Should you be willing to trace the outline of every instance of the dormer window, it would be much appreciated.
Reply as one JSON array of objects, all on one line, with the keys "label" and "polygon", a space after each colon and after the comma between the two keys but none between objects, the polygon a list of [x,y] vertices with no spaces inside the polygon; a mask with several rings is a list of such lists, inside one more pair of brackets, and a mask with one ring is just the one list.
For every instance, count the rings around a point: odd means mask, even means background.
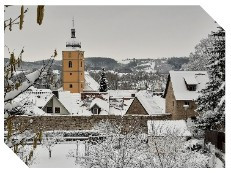
[{"label": "dormer window", "polygon": [[99,109],[98,108],[94,108],[93,110],[93,114],[97,115],[98,113],[99,115],[98,111],[99,113]]},{"label": "dormer window", "polygon": [[187,90],[192,91],[196,91],[196,87],[198,83],[194,75],[192,76],[185,76],[184,79],[187,89]]},{"label": "dormer window", "polygon": [[196,91],[196,85],[187,85],[187,89],[190,91]]}]

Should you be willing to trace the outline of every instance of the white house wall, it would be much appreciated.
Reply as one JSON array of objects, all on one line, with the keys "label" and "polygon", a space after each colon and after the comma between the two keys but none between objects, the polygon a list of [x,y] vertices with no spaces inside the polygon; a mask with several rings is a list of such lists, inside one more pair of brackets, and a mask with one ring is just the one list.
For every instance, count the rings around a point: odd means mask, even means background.
[{"label": "white house wall", "polygon": [[[64,107],[57,99],[58,98],[53,97],[47,104],[43,109],[46,113],[47,111],[47,107],[52,107],[53,111],[52,115],[53,114],[68,115],[69,113]],[[55,113],[55,107],[60,107],[60,113]]]}]

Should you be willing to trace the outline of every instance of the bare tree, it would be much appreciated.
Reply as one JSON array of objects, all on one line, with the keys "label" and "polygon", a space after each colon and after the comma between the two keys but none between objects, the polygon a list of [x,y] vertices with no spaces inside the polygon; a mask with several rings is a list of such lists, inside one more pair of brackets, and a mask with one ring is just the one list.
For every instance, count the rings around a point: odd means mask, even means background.
[{"label": "bare tree", "polygon": [[42,145],[44,145],[48,150],[49,154],[49,158],[51,158],[52,151],[53,147],[57,144],[58,140],[59,142],[63,136],[61,135],[63,134],[57,134],[54,132],[46,132],[43,134],[42,141]]},{"label": "bare tree", "polygon": [[[146,140],[147,135],[140,133],[130,133],[132,132],[125,133],[121,127],[120,123],[116,125],[113,124],[108,121],[103,121],[96,125],[93,129],[99,131],[101,135],[98,141],[93,142],[89,141],[85,156],[79,158],[79,164],[84,167],[93,167],[110,168],[115,167],[115,168],[138,167],[154,167],[152,159],[153,157]],[[72,157],[76,157],[76,155],[72,155]]]},{"label": "bare tree", "polygon": [[151,148],[152,152],[154,152],[154,159],[157,167],[168,168],[190,168],[207,167],[208,165],[208,161],[211,156],[210,153],[202,153],[202,150],[198,151],[187,148],[186,145],[187,135],[188,131],[182,130],[177,129],[169,125],[168,127],[161,125],[154,125],[152,130],[152,134],[149,135],[149,144]]},{"label": "bare tree", "polygon": [[99,140],[92,142],[89,139],[87,145],[84,157],[74,153],[69,157],[74,157],[78,160],[78,164],[79,164],[83,167],[90,167],[111,168],[113,167],[118,168],[135,167],[139,168],[144,167],[158,167],[162,168],[179,167],[207,167],[208,161],[211,156],[210,153],[205,153],[205,154],[200,151],[191,150],[185,147],[186,139],[183,135],[178,135],[182,133],[174,129],[164,129],[162,125],[155,128],[160,132],[165,135],[160,136],[160,134],[155,133],[151,136],[147,137],[147,134],[141,133],[141,129],[137,130],[133,130],[139,126],[132,126],[135,128],[133,129],[127,132],[124,131],[123,123],[112,123],[108,121],[102,121],[95,125],[93,129],[98,131],[101,134]]},{"label": "bare tree", "polygon": [[[24,52],[24,47],[21,51],[18,56],[15,56],[15,52],[10,50],[8,46],[5,46],[8,51],[10,57],[8,62],[4,66],[4,112],[5,136],[5,142],[27,165],[31,164],[33,153],[37,145],[37,140],[41,141],[41,128],[38,128],[38,132],[33,132],[32,130],[28,130],[34,120],[25,123],[21,123],[14,121],[15,115],[24,114],[24,106],[22,103],[14,102],[12,101],[18,96],[26,91],[27,89],[35,84],[37,80],[41,78],[45,74],[46,70],[52,66],[54,58],[57,56],[57,51],[55,50],[53,55],[49,59],[48,63],[44,63],[42,67],[28,74],[23,73],[24,77],[24,80],[20,77],[17,76],[16,71],[21,66],[22,60],[22,56]],[[24,9],[24,6],[21,6],[20,14],[14,19],[10,18],[4,20],[4,28],[5,32],[8,27],[10,32],[12,31],[12,27],[18,25],[20,30],[23,28],[24,19],[24,15],[28,12],[28,8]],[[44,6],[42,5],[37,6],[37,23],[41,26],[44,14]],[[4,12],[11,6],[7,5],[6,4]],[[31,141],[34,145],[28,145]]]}]

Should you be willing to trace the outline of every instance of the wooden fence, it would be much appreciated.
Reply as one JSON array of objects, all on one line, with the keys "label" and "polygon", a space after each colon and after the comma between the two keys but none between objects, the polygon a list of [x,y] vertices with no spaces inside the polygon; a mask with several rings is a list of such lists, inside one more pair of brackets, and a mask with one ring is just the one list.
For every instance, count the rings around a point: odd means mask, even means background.
[{"label": "wooden fence", "polygon": [[206,131],[205,132],[205,143],[209,143],[210,142],[217,148],[223,152],[225,153],[225,134],[224,132],[214,131],[208,130]]}]

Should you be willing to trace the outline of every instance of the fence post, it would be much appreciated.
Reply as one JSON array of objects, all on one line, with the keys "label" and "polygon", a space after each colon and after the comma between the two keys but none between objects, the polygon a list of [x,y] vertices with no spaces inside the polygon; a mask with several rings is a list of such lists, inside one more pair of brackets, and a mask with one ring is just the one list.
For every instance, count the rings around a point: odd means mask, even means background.
[{"label": "fence post", "polygon": [[85,141],[85,156],[89,156],[89,148],[88,141]]},{"label": "fence post", "polygon": [[209,151],[211,152],[212,156],[209,160],[209,166],[210,168],[214,168],[215,164],[215,157],[216,159],[215,152],[215,145],[214,145],[210,143],[209,142],[208,147]]},{"label": "fence post", "polygon": [[79,146],[77,145],[79,145],[79,141],[77,139],[76,144],[76,165],[78,162],[78,150]]}]

